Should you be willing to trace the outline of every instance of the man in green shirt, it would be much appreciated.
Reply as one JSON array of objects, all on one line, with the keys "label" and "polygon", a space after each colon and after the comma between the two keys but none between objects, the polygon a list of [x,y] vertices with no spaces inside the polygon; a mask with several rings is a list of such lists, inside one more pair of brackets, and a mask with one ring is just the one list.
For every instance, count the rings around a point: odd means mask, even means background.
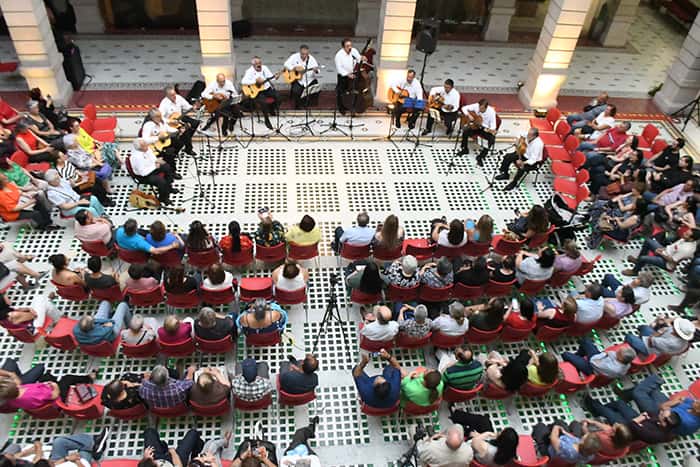
[{"label": "man in green shirt", "polygon": [[8,180],[15,184],[21,191],[38,191],[37,200],[50,211],[53,209],[53,205],[50,204],[46,196],[46,190],[48,186],[47,182],[34,177],[25,169],[18,164],[12,161],[7,157],[0,157],[0,173],[6,176]]},{"label": "man in green shirt", "polygon": [[401,392],[401,405],[403,406],[408,401],[420,406],[428,406],[440,399],[444,388],[442,377],[438,371],[431,369],[420,368],[409,373],[402,369]]}]

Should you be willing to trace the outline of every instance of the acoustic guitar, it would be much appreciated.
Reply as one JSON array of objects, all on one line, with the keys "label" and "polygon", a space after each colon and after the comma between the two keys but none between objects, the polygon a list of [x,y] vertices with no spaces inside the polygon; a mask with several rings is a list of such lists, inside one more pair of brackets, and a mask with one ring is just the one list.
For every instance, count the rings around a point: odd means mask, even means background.
[{"label": "acoustic guitar", "polygon": [[468,115],[461,115],[460,119],[463,127],[466,126],[470,129],[477,130],[483,127],[483,117],[475,111],[470,110],[467,111]]},{"label": "acoustic guitar", "polygon": [[212,98],[202,98],[202,104],[205,108],[208,113],[214,113],[219,107],[222,102],[228,98],[223,94],[219,93],[213,95]]},{"label": "acoustic guitar", "polygon": [[172,144],[172,141],[170,137],[167,137],[167,138],[163,140],[159,139],[154,143],[149,146],[153,151],[156,155],[161,153],[161,152]]},{"label": "acoustic guitar", "polygon": [[409,97],[409,91],[406,89],[398,88],[401,90],[398,92],[394,91],[393,87],[390,87],[387,94],[389,102],[394,104],[399,103],[403,104],[406,98]]},{"label": "acoustic guitar", "polygon": [[266,79],[260,84],[255,83],[248,85],[242,85],[241,87],[243,95],[244,95],[250,99],[255,99],[262,90],[263,92],[265,84],[269,82],[278,78],[280,73],[278,73]]},{"label": "acoustic guitar", "polygon": [[[284,69],[281,73],[281,75],[284,79],[287,84],[291,84],[302,79],[306,68],[302,66],[298,66],[290,70]],[[310,72],[314,70],[314,68],[309,68],[305,71]],[[324,69],[326,66],[322,65],[317,68]]]},{"label": "acoustic guitar", "polygon": [[516,154],[521,157],[526,153],[527,147],[527,141],[525,137],[520,136],[516,142],[515,149]]}]

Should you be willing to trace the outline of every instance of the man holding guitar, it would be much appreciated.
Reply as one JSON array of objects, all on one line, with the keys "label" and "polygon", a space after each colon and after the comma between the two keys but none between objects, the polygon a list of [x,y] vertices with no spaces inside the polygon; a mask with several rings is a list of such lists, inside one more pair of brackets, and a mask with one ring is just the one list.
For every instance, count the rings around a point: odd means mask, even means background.
[{"label": "man holding guitar", "polygon": [[200,122],[186,114],[192,111],[193,107],[187,100],[177,93],[174,86],[165,86],[165,96],[161,101],[158,108],[163,119],[167,121],[169,134],[173,134],[180,133],[177,139],[178,145],[174,144],[172,149],[176,155],[183,146],[187,154],[194,156],[197,155],[192,146],[192,138]]},{"label": "man holding guitar", "polygon": [[350,39],[344,38],[341,43],[342,47],[336,54],[334,60],[337,73],[337,84],[336,88],[337,100],[337,107],[341,114],[345,114],[349,110],[344,106],[342,98],[346,93],[352,89],[352,83],[357,77],[355,73],[356,65],[365,59],[356,48],[353,47]]},{"label": "man holding guitar", "polygon": [[495,143],[497,130],[496,127],[496,113],[494,108],[490,105],[486,99],[482,99],[475,103],[463,106],[461,109],[463,116],[462,120],[463,132],[460,155],[469,154],[469,140],[473,135],[477,135],[487,140],[488,144],[488,148],[483,148],[477,157],[477,164],[483,168],[483,159],[493,147]]},{"label": "man holding guitar", "polygon": [[305,89],[309,86],[318,82],[314,75],[319,74],[319,65],[315,58],[309,52],[309,47],[306,45],[301,45],[299,51],[291,55],[284,63],[284,72],[285,80],[291,84],[291,89],[290,94],[294,101],[294,109],[302,108],[304,99],[301,97]]},{"label": "man holding guitar", "polygon": [[543,161],[543,154],[544,144],[540,137],[537,128],[531,128],[526,135],[521,135],[516,142],[514,151],[504,156],[500,166],[500,174],[495,177],[496,180],[507,180],[509,177],[509,169],[512,164],[516,164],[517,170],[513,179],[504,189],[504,191],[509,191],[515,188],[527,172],[535,169]]},{"label": "man holding guitar", "polygon": [[[267,66],[263,65],[260,57],[256,56],[252,60],[252,66],[246,70],[241,82],[244,88],[243,90],[244,94],[257,103],[262,110],[266,127],[272,131],[273,127],[269,119],[269,114],[274,114],[274,110],[278,101],[278,96],[276,90],[271,86],[270,81],[279,77],[279,73],[273,74]],[[267,98],[273,98],[273,103],[266,103]]]},{"label": "man holding guitar", "polygon": [[[445,123],[447,136],[451,136],[458,114],[460,99],[460,93],[454,87],[454,83],[452,79],[446,79],[443,86],[432,87],[429,93],[429,105],[431,109],[438,109],[440,116]],[[429,114],[426,127],[421,135],[425,136],[431,133],[434,122],[432,111]]]},{"label": "man holding guitar", "polygon": [[395,106],[394,110],[395,124],[396,128],[401,128],[400,119],[404,110],[410,110],[411,113],[407,120],[409,129],[413,129],[421,111],[415,106],[409,109],[404,108],[405,99],[409,98],[415,101],[423,101],[423,91],[421,83],[416,77],[416,71],[410,68],[407,72],[405,79],[400,79],[394,82],[389,91],[389,99]]},{"label": "man holding guitar", "polygon": [[183,137],[184,127],[174,128],[169,125],[165,121],[160,110],[152,107],[149,111],[141,130],[141,136],[151,148],[155,154],[162,158],[168,163],[172,170],[174,178],[179,179],[182,177],[177,173],[176,162],[176,157],[180,150],[185,144]]},{"label": "man holding guitar", "polygon": [[239,96],[232,81],[226,79],[224,74],[220,73],[216,75],[216,80],[208,85],[201,94],[206,109],[211,113],[211,117],[205,126],[201,131],[206,131],[217,118],[223,136],[227,135],[229,131],[232,131],[238,117],[240,117],[240,110],[238,104],[233,102],[233,99]]},{"label": "man holding guitar", "polygon": [[170,204],[170,193],[179,193],[179,190],[172,187],[174,176],[173,171],[169,164],[162,159],[155,156],[146,138],[138,138],[133,143],[133,148],[129,160],[132,170],[136,176],[142,179],[144,183],[154,186],[158,193],[158,198],[161,203],[166,204]]}]

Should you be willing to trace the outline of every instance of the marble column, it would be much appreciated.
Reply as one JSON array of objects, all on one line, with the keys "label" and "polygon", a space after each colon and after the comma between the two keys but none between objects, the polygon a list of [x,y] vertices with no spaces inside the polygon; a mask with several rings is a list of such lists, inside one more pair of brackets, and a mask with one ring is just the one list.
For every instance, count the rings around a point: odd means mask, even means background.
[{"label": "marble column", "polygon": [[381,3],[380,0],[357,0],[357,15],[354,33],[356,37],[376,37],[378,33]]},{"label": "marble column", "polygon": [[411,33],[413,25],[416,4],[416,0],[382,0],[380,14],[381,19],[377,43],[378,50],[377,71],[377,78],[375,102],[387,102],[387,91],[392,81],[396,78],[404,75],[407,68],[411,45]]},{"label": "marble column", "polygon": [[63,56],[58,52],[48,19],[43,0],[0,0],[0,5],[17,55],[19,59],[19,71],[26,80],[28,88],[40,87],[43,93],[51,95],[56,103],[67,104],[73,92],[72,88],[66,78],[63,68]]},{"label": "marble column", "polygon": [[72,0],[71,3],[75,11],[77,22],[76,29],[79,34],[92,33],[105,33],[105,25],[99,5],[99,0]]},{"label": "marble column", "polygon": [[223,73],[230,79],[235,80],[235,61],[231,25],[232,21],[231,16],[232,5],[230,0],[196,0],[199,35],[202,59],[201,72],[207,83],[213,81],[217,73]]},{"label": "marble column", "polygon": [[635,21],[640,0],[618,0],[617,4],[610,22],[602,35],[602,45],[606,47],[623,47],[627,44],[628,33],[632,23]]},{"label": "marble column", "polygon": [[557,97],[560,89],[567,77],[569,65],[572,59],[580,32],[588,10],[591,4],[591,0],[551,0],[535,52],[528,65],[524,86],[519,90],[519,99],[526,108],[549,108],[557,105]]},{"label": "marble column", "polygon": [[498,41],[507,42],[509,37],[509,31],[511,19],[515,12],[515,0],[494,0],[491,5],[484,34],[484,40],[489,41]]},{"label": "marble column", "polygon": [[672,64],[668,71],[667,76],[662,88],[654,97],[655,104],[665,113],[672,113],[697,97],[700,90],[700,12],[696,18],[683,44],[678,57]]}]

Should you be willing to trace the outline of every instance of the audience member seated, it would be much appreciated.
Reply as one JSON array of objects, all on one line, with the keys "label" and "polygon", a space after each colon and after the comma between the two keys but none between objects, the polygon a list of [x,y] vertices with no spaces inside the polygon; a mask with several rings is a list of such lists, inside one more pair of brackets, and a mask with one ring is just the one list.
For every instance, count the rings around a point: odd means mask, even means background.
[{"label": "audience member seated", "polygon": [[252,358],[247,358],[236,364],[236,376],[232,379],[231,384],[232,392],[235,398],[248,402],[256,402],[261,400],[269,394],[273,392],[274,388],[269,377],[269,368],[266,362],[257,362]]},{"label": "audience member seated", "polygon": [[453,353],[443,349],[436,349],[435,356],[438,360],[438,369],[442,374],[443,383],[448,386],[461,390],[470,390],[477,386],[482,380],[484,369],[482,364],[474,357],[473,353],[465,343],[455,349]]},{"label": "audience member seated", "polygon": [[[486,257],[479,257],[472,261],[466,261],[457,271],[454,275],[454,282],[469,286],[478,286],[485,285],[489,280],[489,272],[487,266],[487,261]],[[458,262],[459,260],[454,261]]]},{"label": "audience member seated", "polygon": [[371,243],[376,247],[381,247],[388,251],[396,250],[402,246],[405,235],[404,229],[399,224],[399,220],[396,215],[390,214],[383,223],[377,226],[377,230]]},{"label": "audience member seated", "polygon": [[595,141],[602,135],[604,131],[611,128],[615,125],[616,105],[608,104],[605,110],[594,119],[582,127],[574,129],[573,134],[582,139],[586,139]]},{"label": "audience member seated", "polygon": [[139,389],[139,395],[150,407],[165,408],[170,408],[175,407],[187,401],[190,389],[193,385],[193,376],[196,369],[192,364],[187,370],[185,377],[180,380],[175,371],[171,377],[170,372],[164,365],[157,365],[153,370],[149,376],[144,378]]},{"label": "audience member seated", "polygon": [[[647,213],[647,202],[642,198],[634,199],[634,190],[628,198],[631,198],[633,202],[627,205],[624,210],[619,210],[614,206],[606,205],[607,202],[601,200],[602,205],[598,205],[599,202],[595,202],[589,213],[592,230],[587,243],[588,248],[595,249],[599,247],[604,235],[620,242],[627,242],[630,238],[632,234],[642,223],[644,217]],[[616,203],[620,198],[613,198],[612,203]]]},{"label": "audience member seated", "polygon": [[532,281],[544,281],[550,279],[554,271],[555,253],[550,247],[544,247],[537,253],[533,253],[524,251],[520,251],[516,256],[515,261],[516,270],[515,275],[521,285],[527,280]]},{"label": "audience member seated", "polygon": [[196,220],[190,224],[188,234],[185,243],[187,249],[194,251],[202,251],[210,249],[216,246],[216,239],[210,234],[209,234],[204,225],[200,221]]},{"label": "audience member seated", "polygon": [[370,244],[374,238],[376,231],[369,226],[370,219],[368,214],[366,212],[362,212],[357,215],[356,226],[345,228],[337,227],[334,233],[334,240],[330,245],[337,255],[344,243],[348,243],[355,246],[365,246]]},{"label": "audience member seated", "polygon": [[113,238],[112,225],[109,220],[101,217],[95,217],[90,210],[81,210],[75,214],[74,231],[74,236],[82,242],[100,242],[110,248],[113,244]]},{"label": "audience member seated", "polygon": [[100,202],[96,196],[92,195],[83,197],[75,191],[69,182],[61,178],[58,172],[53,169],[49,169],[45,174],[45,179],[48,184],[47,193],[47,197],[49,201],[59,208],[63,216],[68,217],[72,217],[78,212],[82,210],[88,210],[95,216],[99,217],[105,214],[104,206]]},{"label": "audience member seated", "polygon": [[444,388],[444,384],[442,380],[442,375],[437,371],[433,369],[420,368],[409,373],[403,369],[401,371],[402,376],[401,383],[401,405],[405,406],[406,402],[411,402],[416,405],[423,406],[429,406],[436,402],[442,395]]},{"label": "audience member seated", "polygon": [[510,305],[507,310],[503,320],[504,324],[516,329],[530,329],[537,320],[537,316],[535,314],[535,306],[532,300],[528,297],[519,297],[512,300]]},{"label": "audience member seated", "polygon": [[612,274],[605,274],[602,282],[603,296],[607,298],[614,298],[624,285],[632,288],[635,299],[635,305],[640,305],[648,302],[651,296],[650,289],[654,281],[653,275],[647,271],[641,271],[636,277],[624,284],[620,281]]},{"label": "audience member seated", "polygon": [[493,384],[510,392],[514,392],[520,389],[520,387],[528,381],[528,365],[530,364],[531,356],[528,349],[522,349],[516,358],[509,359],[504,357],[496,351],[490,351],[485,362],[485,382],[488,384]]},{"label": "audience member seated", "polygon": [[[31,261],[36,257],[33,255],[29,255],[19,252],[8,242],[0,242],[0,261],[8,270],[16,275],[15,279],[21,284],[24,290],[29,290],[37,288],[41,279],[50,272],[46,271],[40,273],[29,267],[26,263]],[[35,280],[32,283],[28,282],[27,276],[31,277]],[[0,280],[4,278],[0,277]]]},{"label": "audience member seated", "polygon": [[133,148],[129,160],[133,173],[140,182],[153,186],[157,192],[159,201],[166,205],[172,204],[169,195],[181,192],[172,186],[174,179],[180,177],[169,164],[162,159],[156,156],[145,140],[140,138],[133,141]]},{"label": "audience member seated", "polygon": [[604,112],[607,107],[608,96],[607,92],[601,92],[596,98],[592,100],[590,104],[585,106],[582,113],[569,114],[566,118],[567,121],[571,127],[572,132],[589,124],[599,115]]},{"label": "audience member seated", "polygon": [[47,316],[56,321],[62,315],[51,301],[48,296],[36,294],[33,298],[29,307],[13,307],[10,298],[5,295],[0,296],[0,325],[6,328],[24,328],[33,335],[45,325]]},{"label": "audience member seated", "polygon": [[386,276],[388,283],[395,286],[408,288],[417,286],[420,282],[420,275],[417,271],[418,265],[416,258],[411,255],[406,255],[401,258],[393,261],[385,271]]},{"label": "audience member seated", "polygon": [[21,120],[22,116],[0,96],[0,125],[11,130]]},{"label": "audience member seated", "polygon": [[582,261],[582,256],[574,239],[567,239],[562,246],[562,251],[557,253],[554,262],[554,271],[569,274],[573,274],[581,267]]},{"label": "audience member seated", "polygon": [[302,246],[307,246],[317,244],[321,239],[321,232],[314,219],[308,215],[304,215],[299,223],[291,226],[286,233],[285,236],[287,242]]},{"label": "audience member seated", "polygon": [[52,225],[52,221],[50,212],[46,205],[41,202],[41,198],[38,191],[22,191],[4,175],[0,174],[0,216],[4,222],[12,222],[20,220],[29,220],[32,227],[41,230],[45,230],[49,231],[62,229],[62,227]]},{"label": "audience member seated", "polygon": [[215,291],[221,291],[229,289],[233,287],[234,278],[232,274],[224,269],[221,263],[215,263],[208,267],[202,285],[203,289]]},{"label": "audience member seated", "polygon": [[432,320],[428,316],[428,311],[425,305],[421,304],[414,307],[406,304],[401,304],[397,320],[399,324],[399,332],[409,337],[419,339],[424,337],[430,333],[432,328]]},{"label": "audience member seated", "polygon": [[448,224],[441,220],[433,221],[432,226],[431,240],[440,246],[456,248],[464,246],[468,240],[468,236],[465,230],[464,224],[458,219],[454,219]]},{"label": "audience member seated", "polygon": [[380,272],[379,268],[374,261],[364,261],[360,262],[351,263],[350,268],[355,267],[353,272],[346,276],[346,284],[351,289],[357,289],[366,294],[376,294],[381,292],[384,287],[388,282],[388,278]]},{"label": "audience member seated", "polygon": [[84,280],[86,287],[90,290],[98,290],[109,289],[109,288],[119,284],[118,279],[118,275],[116,272],[113,274],[106,274],[102,272],[102,260],[96,256],[91,256],[87,262],[87,271],[84,272]]},{"label": "audience member seated", "polygon": [[620,192],[629,190],[627,186],[623,187],[623,183],[627,184],[629,180],[638,180],[643,173],[642,171],[643,153],[641,150],[636,150],[627,155],[623,160],[613,166],[610,170],[606,170],[601,166],[596,166],[590,170],[590,191],[594,194],[608,193],[609,189],[614,192],[617,183]]},{"label": "audience member seated", "polygon": [[644,199],[649,203],[647,207],[649,211],[654,211],[660,207],[671,205],[680,201],[684,201],[688,198],[694,195],[700,191],[700,183],[697,179],[693,178],[669,188],[665,189],[661,193],[657,194],[650,192],[645,192],[643,195]]},{"label": "audience member seated", "polygon": [[221,239],[219,245],[222,252],[228,252],[232,254],[237,254],[244,250],[252,249],[252,241],[249,235],[241,232],[240,226],[237,221],[231,221],[228,226],[228,234]]},{"label": "audience member seated", "polygon": [[576,301],[576,315],[575,322],[584,325],[596,323],[603,316],[604,300],[602,296],[602,287],[597,283],[589,283],[585,288],[584,293],[577,295],[574,293],[571,294]]},{"label": "audience member seated", "polygon": [[632,287],[628,286],[623,286],[617,289],[615,297],[609,298],[604,298],[604,314],[616,319],[620,319],[630,314],[634,311],[635,297]]},{"label": "audience member seated", "polygon": [[33,133],[25,122],[18,122],[15,128],[15,144],[17,149],[25,153],[28,157],[31,163],[50,162],[55,162],[58,156],[59,152],[56,148],[50,145],[45,141]]},{"label": "audience member seated", "polygon": [[465,308],[460,302],[452,302],[448,308],[448,314],[441,314],[432,321],[432,329],[448,336],[459,336],[464,335],[467,331],[469,326],[469,322],[465,315]]},{"label": "audience member seated", "polygon": [[68,118],[67,113],[59,107],[58,111],[50,95],[43,95],[40,88],[36,87],[31,89],[29,92],[29,97],[33,100],[37,101],[39,105],[39,111],[53,123],[54,127],[63,130],[67,130]]},{"label": "audience member seated", "polygon": [[676,138],[662,150],[652,155],[646,160],[645,165],[654,171],[660,173],[668,171],[678,166],[680,159],[680,150],[684,147],[686,142],[683,137]]},{"label": "audience member seated", "polygon": [[528,377],[528,381],[533,384],[536,385],[544,386],[552,384],[558,379],[559,373],[559,363],[555,355],[551,352],[537,353],[531,349],[529,349],[530,361],[527,367]]},{"label": "audience member seated", "polygon": [[258,215],[260,222],[254,236],[256,244],[261,246],[268,247],[275,246],[285,242],[285,235],[284,226],[279,221],[273,220],[272,215],[268,207],[264,212],[258,212]]},{"label": "audience member seated", "polygon": [[[94,197],[99,201],[102,206],[115,206],[114,202],[108,195],[109,185],[106,183],[99,183],[94,173],[87,170],[81,170],[69,161],[66,154],[60,153],[55,163],[54,167],[61,179],[68,186],[76,193],[85,199],[89,197]],[[49,188],[47,185],[47,194]]]},{"label": "audience member seated", "polygon": [[131,264],[128,269],[128,276],[126,280],[124,289],[127,293],[145,291],[151,290],[159,285],[159,281],[157,279],[146,274],[146,267],[142,264]]},{"label": "audience member seated", "polygon": [[246,335],[251,334],[261,334],[275,332],[282,332],[286,326],[287,316],[286,312],[275,302],[268,302],[264,299],[258,297],[252,305],[252,309],[245,310],[238,318],[237,322],[238,326]]},{"label": "audience member seated", "polygon": [[476,223],[471,219],[465,220],[465,229],[467,233],[469,242],[487,244],[491,244],[494,226],[493,218],[487,214],[485,214],[480,217]]},{"label": "audience member seated", "polygon": [[169,293],[180,294],[186,294],[196,290],[199,288],[199,283],[196,276],[190,274],[186,274],[184,266],[180,264],[173,268],[169,268],[165,276],[164,285],[165,291]]},{"label": "audience member seated", "polygon": [[181,440],[178,441],[176,448],[169,448],[167,443],[161,440],[160,436],[157,429],[148,427],[143,433],[144,447],[143,457],[138,461],[137,467],[165,467],[172,466],[176,467],[198,465],[191,463],[204,446],[200,433],[194,429],[190,429]]},{"label": "audience member seated", "polygon": [[511,461],[516,457],[519,440],[518,433],[512,428],[506,428],[497,434],[489,416],[467,412],[463,410],[454,410],[449,417],[454,422],[462,426],[470,438],[470,444],[474,453],[474,460],[481,465],[492,466],[510,465]]},{"label": "audience member seated", "polygon": [[452,263],[446,256],[439,259],[437,263],[433,262],[426,263],[421,269],[420,275],[422,284],[435,288],[443,288],[452,285],[454,280],[453,269]]},{"label": "audience member seated", "polygon": [[18,378],[18,384],[28,384],[35,383],[45,374],[45,366],[42,364],[37,364],[33,366],[25,372],[22,371],[16,359],[6,358],[0,368],[0,377]]},{"label": "audience member seated", "polygon": [[688,181],[694,177],[693,169],[694,165],[694,161],[691,156],[685,155],[680,158],[677,164],[673,166],[669,169],[662,172],[655,171],[653,172],[647,172],[647,182],[650,186],[650,191],[655,192],[660,192],[666,189]]},{"label": "audience member seated", "polygon": [[465,441],[464,431],[461,425],[455,424],[447,428],[443,433],[432,435],[426,433],[425,437],[419,440],[416,445],[420,464],[425,466],[432,465],[438,466],[457,465],[469,465],[472,461],[474,457],[473,451],[469,442]]},{"label": "audience member seated", "polygon": [[112,304],[104,299],[100,304],[97,312],[94,317],[90,315],[84,315],[74,327],[73,334],[77,342],[82,345],[94,345],[104,342],[113,342],[120,334],[122,328],[129,325],[131,318],[131,314],[128,304],[124,302],[119,303],[111,318]]},{"label": "audience member seated", "polygon": [[68,269],[68,260],[66,256],[62,254],[56,254],[49,256],[49,262],[52,264],[53,268],[51,275],[51,280],[55,283],[62,286],[72,286],[77,285],[86,286],[82,276],[83,271],[82,269],[74,270]]},{"label": "audience member seated", "polygon": [[585,337],[579,342],[579,347],[576,353],[568,352],[562,353],[562,359],[572,364],[580,372],[586,375],[594,374],[606,377],[612,379],[620,378],[627,374],[636,355],[635,350],[628,346],[623,346],[615,351],[602,351],[597,348],[590,338]]},{"label": "audience member seated", "polygon": [[49,461],[41,460],[34,465],[65,467],[85,467],[97,463],[104,453],[108,446],[107,442],[110,434],[110,427],[105,427],[97,434],[80,433],[58,436],[53,439],[51,449],[48,457]]},{"label": "audience member seated", "polygon": [[159,328],[157,332],[159,341],[169,344],[173,344],[181,342],[188,338],[193,338],[193,319],[189,317],[185,318],[182,320],[176,315],[168,315],[164,321],[163,327]]},{"label": "audience member seated", "polygon": [[361,353],[361,359],[358,365],[353,369],[352,373],[359,396],[362,402],[370,407],[380,409],[392,408],[399,400],[401,388],[401,368],[397,360],[390,354],[386,350],[382,349],[379,353],[380,357],[385,363],[381,375],[368,376],[364,370],[370,360],[369,355],[365,353]]},{"label": "audience member seated", "polygon": [[162,254],[172,249],[179,248],[179,242],[174,241],[171,245],[157,248],[152,246],[145,238],[145,231],[143,235],[139,232],[138,224],[135,219],[128,219],[121,227],[117,228],[114,237],[118,246],[124,250],[137,251],[153,255]]},{"label": "audience member seated", "polygon": [[640,355],[646,356],[652,353],[658,356],[678,354],[688,348],[690,342],[693,338],[695,333],[695,327],[692,322],[684,318],[670,318],[664,315],[657,316],[651,326],[645,325],[639,327],[639,336],[631,334],[627,334],[624,340]]},{"label": "audience member seated", "polygon": [[505,313],[506,313],[505,303],[502,298],[491,298],[487,303],[468,307],[465,311],[468,316],[470,326],[483,331],[494,331],[503,325]]},{"label": "audience member seated", "polygon": [[550,223],[546,209],[540,205],[533,205],[527,212],[520,212],[516,211],[519,217],[513,222],[507,225],[507,230],[515,234],[522,239],[528,239],[538,234],[543,234],[548,231]]},{"label": "audience member seated", "polygon": [[161,221],[157,220],[151,224],[149,232],[145,238],[146,240],[152,247],[157,248],[171,247],[176,241],[178,245],[177,249],[183,250],[185,245],[183,239],[177,233],[169,232]]},{"label": "audience member seated", "polygon": [[280,363],[280,370],[279,374],[280,386],[283,391],[290,394],[303,394],[314,390],[318,384],[318,376],[316,372],[318,369],[318,360],[313,354],[307,354],[303,360],[299,361],[291,356],[288,357],[289,361]]},{"label": "audience member seated", "polygon": [[154,340],[157,336],[157,321],[153,318],[145,318],[140,314],[133,314],[127,328],[121,331],[121,337],[122,343],[132,345],[144,345]]},{"label": "audience member seated", "polygon": [[139,394],[139,390],[145,375],[128,372],[123,374],[118,378],[110,382],[104,387],[101,398],[102,405],[110,409],[119,410],[123,410],[131,408],[144,403]]},{"label": "audience member seated", "polygon": [[381,306],[377,305],[373,307],[372,313],[365,314],[364,325],[359,334],[372,341],[392,341],[399,331],[399,326],[398,322],[392,320],[392,311],[386,306]]},{"label": "audience member seated", "polygon": [[[668,245],[664,245],[655,238],[651,237],[647,238],[640,252],[636,258],[632,256],[628,257],[628,260],[634,263],[634,268],[622,270],[622,274],[628,276],[634,276],[646,265],[652,265],[673,272],[676,268],[679,262],[694,256],[697,247],[697,243],[700,238],[700,229],[689,229],[685,231],[680,239]],[[652,251],[655,255],[651,255]]]},{"label": "audience member seated", "polygon": [[535,312],[537,327],[545,325],[551,327],[558,328],[567,327],[573,324],[576,320],[577,306],[576,300],[572,296],[567,296],[559,307],[547,298],[539,298],[535,300],[536,314]]},{"label": "audience member seated", "polygon": [[288,259],[285,263],[273,270],[272,275],[272,280],[275,286],[275,289],[286,291],[294,291],[299,290],[305,287],[308,281],[309,273],[307,269]]},{"label": "audience member seated", "polygon": [[506,284],[510,283],[516,279],[516,275],[515,256],[510,255],[504,257],[500,263],[492,263],[488,266],[490,270],[489,275],[489,280],[497,283]]},{"label": "audience member seated", "polygon": [[189,400],[197,404],[204,406],[213,406],[228,398],[231,390],[231,384],[227,375],[220,368],[212,367],[199,369],[193,376],[195,382],[190,389],[190,393]]},{"label": "audience member seated", "polygon": [[598,138],[591,138],[587,141],[583,142],[578,146],[577,150],[586,153],[593,152],[597,153],[604,152],[613,152],[617,150],[617,148],[626,143],[628,137],[627,132],[630,130],[631,126],[630,122],[625,121],[623,122],[618,122],[613,126],[599,133]]},{"label": "audience member seated", "polygon": [[228,336],[232,336],[235,330],[235,322],[229,317],[218,314],[211,308],[207,307],[203,307],[200,311],[194,326],[195,335],[201,339],[213,341],[222,339]]},{"label": "audience member seated", "polygon": [[[535,441],[538,451],[541,456],[549,456],[550,459],[571,464],[586,464],[590,462],[599,451],[601,443],[596,433],[590,433],[583,434],[581,428],[580,423],[576,422],[571,423],[576,429],[569,427],[559,420],[548,426],[538,422],[533,428],[532,436]],[[567,430],[578,431],[578,436],[573,434]]]},{"label": "audience member seated", "polygon": [[36,410],[60,398],[62,401],[66,402],[71,387],[80,384],[94,384],[95,374],[85,375],[64,375],[59,379],[47,373],[41,378],[43,382],[38,382],[29,384],[23,383],[16,376],[0,377],[0,401],[4,401],[3,408],[10,409]]},{"label": "audience member seated", "polygon": [[24,168],[18,164],[9,159],[9,155],[3,155],[1,143],[0,145],[0,174],[4,175],[7,179],[18,187],[23,192],[37,192],[37,195],[42,204],[48,207],[50,206],[47,202],[45,192],[48,186],[46,182],[34,176]]},{"label": "audience member seated", "polygon": [[635,436],[628,426],[620,424],[609,425],[596,420],[587,419],[582,422],[582,430],[584,434],[591,433],[596,433],[600,443],[600,448],[599,452],[604,455],[613,456],[619,455],[620,452],[629,447],[632,442],[636,440]]}]

